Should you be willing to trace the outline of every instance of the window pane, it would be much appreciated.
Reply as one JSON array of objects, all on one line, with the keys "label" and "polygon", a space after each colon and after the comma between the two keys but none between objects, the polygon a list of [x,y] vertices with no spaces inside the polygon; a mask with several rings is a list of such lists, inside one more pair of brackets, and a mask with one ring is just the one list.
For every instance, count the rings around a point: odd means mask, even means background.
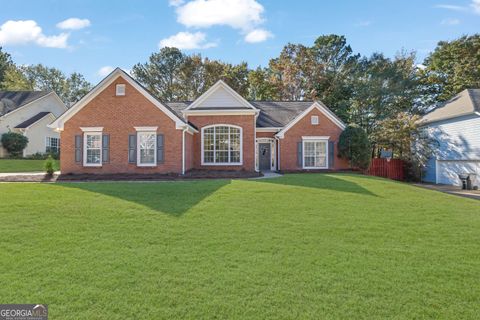
[{"label": "window pane", "polygon": [[100,148],[101,146],[101,135],[87,135],[87,148]]},{"label": "window pane", "polygon": [[139,146],[140,164],[155,164],[156,142],[156,133],[150,133],[140,132],[138,134],[139,138]]},{"label": "window pane", "polygon": [[218,126],[212,127],[203,130],[203,153],[205,163],[225,163],[240,162],[240,130],[241,129],[227,126]]},{"label": "window pane", "polygon": [[216,155],[215,162],[220,163],[225,163],[229,162],[228,159],[228,151],[216,151]]},{"label": "window pane", "polygon": [[214,152],[212,151],[207,151],[205,152],[204,153],[204,162],[207,163],[214,163]]},{"label": "window pane", "polygon": [[231,159],[230,157],[231,162],[240,162],[240,151],[234,151],[232,152],[231,153]]},{"label": "window pane", "polygon": [[101,149],[87,149],[87,163],[92,164],[99,164],[100,162]]}]

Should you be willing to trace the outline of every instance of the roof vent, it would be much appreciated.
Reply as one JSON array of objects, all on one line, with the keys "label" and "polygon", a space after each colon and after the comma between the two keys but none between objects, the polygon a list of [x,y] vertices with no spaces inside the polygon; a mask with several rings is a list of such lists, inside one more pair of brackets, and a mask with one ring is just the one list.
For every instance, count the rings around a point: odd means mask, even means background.
[{"label": "roof vent", "polygon": [[125,96],[125,84],[117,84],[116,87],[116,96]]}]

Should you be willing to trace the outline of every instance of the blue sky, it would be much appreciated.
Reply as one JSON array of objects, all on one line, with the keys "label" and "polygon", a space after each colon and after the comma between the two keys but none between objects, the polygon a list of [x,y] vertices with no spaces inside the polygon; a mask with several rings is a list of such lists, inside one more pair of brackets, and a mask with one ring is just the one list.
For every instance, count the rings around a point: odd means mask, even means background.
[{"label": "blue sky", "polygon": [[158,50],[161,45],[176,45],[184,48],[187,53],[199,52],[204,56],[234,63],[247,61],[251,67],[268,64],[269,59],[278,55],[284,45],[289,42],[311,45],[317,36],[332,33],[345,35],[355,52],[367,55],[377,51],[393,57],[400,49],[417,51],[419,63],[431,51],[439,40],[450,40],[465,34],[480,32],[480,0],[404,0],[400,1],[376,0],[297,1],[277,0],[121,0],[116,1],[86,0],[0,0],[0,44],[19,64],[30,64],[41,63],[59,68],[68,73],[75,71],[82,73],[90,82],[97,83],[110,68],[118,66],[128,70],[136,63],[146,61],[151,53]]}]

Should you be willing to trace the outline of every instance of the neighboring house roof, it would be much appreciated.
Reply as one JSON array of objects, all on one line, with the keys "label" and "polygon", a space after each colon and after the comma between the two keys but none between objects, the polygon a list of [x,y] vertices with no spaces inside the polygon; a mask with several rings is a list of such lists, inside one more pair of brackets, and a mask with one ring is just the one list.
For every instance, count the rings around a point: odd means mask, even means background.
[{"label": "neighboring house roof", "polygon": [[52,113],[48,112],[39,112],[39,113],[21,123],[14,127],[17,129],[24,129],[29,127],[33,124],[42,119],[46,116]]},{"label": "neighboring house roof", "polygon": [[480,114],[480,89],[466,89],[461,92],[454,97],[442,104],[425,115],[421,120],[425,123],[429,123],[449,119],[472,114]]},{"label": "neighboring house roof", "polygon": [[52,92],[50,91],[0,91],[0,116],[2,116],[40,98],[42,98]]},{"label": "neighboring house roof", "polygon": [[[259,115],[256,122],[256,126],[259,128],[284,127],[304,113],[308,109],[314,105],[315,101],[249,101],[249,103],[260,111]],[[192,101],[182,101],[178,102],[170,102],[166,104],[176,113],[179,117],[186,108],[193,102]],[[340,119],[327,109],[329,115],[333,117],[341,123]],[[321,105],[325,108],[327,107]]]}]

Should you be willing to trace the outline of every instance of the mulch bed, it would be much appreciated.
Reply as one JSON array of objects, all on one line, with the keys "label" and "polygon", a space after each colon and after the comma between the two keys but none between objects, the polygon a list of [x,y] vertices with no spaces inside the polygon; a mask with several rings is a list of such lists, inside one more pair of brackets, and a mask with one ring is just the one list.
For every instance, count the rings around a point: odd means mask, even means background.
[{"label": "mulch bed", "polygon": [[176,174],[77,174],[55,175],[51,176],[43,175],[24,175],[0,177],[0,182],[72,182],[117,181],[170,181],[185,180],[208,179],[227,179],[250,178],[262,176],[262,174],[254,172],[240,171],[227,171],[195,170],[187,173],[183,176]]}]

